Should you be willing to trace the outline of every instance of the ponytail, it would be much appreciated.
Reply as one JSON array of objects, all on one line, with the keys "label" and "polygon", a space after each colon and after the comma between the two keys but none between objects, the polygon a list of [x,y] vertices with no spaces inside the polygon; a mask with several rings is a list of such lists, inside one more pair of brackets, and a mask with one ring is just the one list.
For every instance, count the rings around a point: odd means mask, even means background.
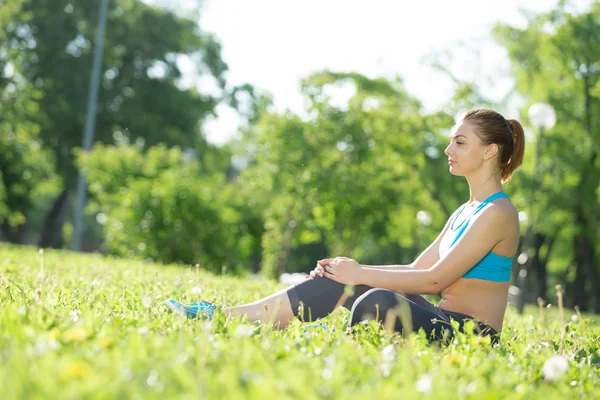
[{"label": "ponytail", "polygon": [[508,161],[506,164],[501,166],[501,182],[504,183],[510,179],[513,173],[522,163],[524,155],[525,140],[523,128],[517,120],[513,119],[507,119],[508,125],[509,125],[513,142],[512,152]]}]

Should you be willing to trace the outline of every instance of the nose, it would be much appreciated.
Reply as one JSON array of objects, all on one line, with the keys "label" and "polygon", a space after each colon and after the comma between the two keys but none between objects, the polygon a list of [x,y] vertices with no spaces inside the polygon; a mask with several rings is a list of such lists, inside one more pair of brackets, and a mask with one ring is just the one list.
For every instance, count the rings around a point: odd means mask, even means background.
[{"label": "nose", "polygon": [[448,157],[451,154],[453,154],[452,145],[452,143],[450,143],[446,148],[444,151],[444,152]]}]

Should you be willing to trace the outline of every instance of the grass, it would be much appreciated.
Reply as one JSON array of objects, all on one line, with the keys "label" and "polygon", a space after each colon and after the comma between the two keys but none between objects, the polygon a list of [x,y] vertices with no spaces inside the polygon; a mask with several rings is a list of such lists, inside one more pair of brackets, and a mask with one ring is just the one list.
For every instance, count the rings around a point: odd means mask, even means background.
[{"label": "grass", "polygon": [[[296,321],[285,330],[275,330],[265,324],[249,323],[241,318],[227,320],[221,313],[212,322],[186,320],[169,313],[162,302],[170,297],[186,300],[201,298],[229,305],[255,300],[282,288],[276,281],[216,276],[192,267],[166,266],[57,251],[40,254],[35,248],[0,245],[0,399],[155,399],[320,398],[511,399],[600,398],[600,326],[597,320],[565,309],[565,320],[562,324],[554,311],[541,320],[537,308],[529,308],[522,317],[509,308],[501,343],[494,348],[477,337],[461,335],[449,346],[429,345],[418,334],[405,338],[376,329],[374,324],[362,326],[354,335],[344,334],[349,312],[339,309],[323,321],[330,329],[305,332],[301,321]],[[558,353],[568,361],[568,370],[553,380],[544,379],[543,366],[546,361]]]}]

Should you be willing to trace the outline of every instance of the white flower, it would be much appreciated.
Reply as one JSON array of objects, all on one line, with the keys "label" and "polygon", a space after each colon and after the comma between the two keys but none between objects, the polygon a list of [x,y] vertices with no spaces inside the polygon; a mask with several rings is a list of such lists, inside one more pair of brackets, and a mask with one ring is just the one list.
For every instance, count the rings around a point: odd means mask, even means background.
[{"label": "white flower", "polygon": [[577,322],[578,321],[578,317],[575,313],[574,315],[572,315],[571,319],[573,322]]},{"label": "white flower", "polygon": [[391,344],[390,344],[383,349],[381,353],[383,361],[390,362],[394,360],[396,356],[395,350],[393,345]]},{"label": "white flower", "polygon": [[243,325],[238,325],[238,326],[235,331],[235,336],[240,337],[248,337],[252,335],[254,331],[254,327],[250,325],[245,325],[241,324]]},{"label": "white flower", "polygon": [[195,295],[199,295],[201,292],[201,288],[199,287],[194,287],[191,289],[191,293]]},{"label": "white flower", "polygon": [[143,298],[142,303],[145,308],[150,308],[152,304],[153,301],[151,297],[147,296]]},{"label": "white flower", "polygon": [[75,310],[71,310],[73,311],[69,312],[69,317],[73,322],[77,322],[79,319],[80,314],[81,316],[81,311],[77,309]]},{"label": "white flower", "polygon": [[156,370],[152,370],[149,375],[146,382],[148,386],[152,387],[156,385],[158,381],[158,373]]},{"label": "white flower", "polygon": [[432,388],[433,379],[432,379],[431,375],[427,374],[424,374],[416,383],[416,387],[417,391],[424,393],[430,392]]},{"label": "white flower", "polygon": [[556,380],[560,378],[569,368],[569,364],[567,360],[563,357],[559,355],[555,355],[546,361],[543,366],[543,374],[547,380]]}]

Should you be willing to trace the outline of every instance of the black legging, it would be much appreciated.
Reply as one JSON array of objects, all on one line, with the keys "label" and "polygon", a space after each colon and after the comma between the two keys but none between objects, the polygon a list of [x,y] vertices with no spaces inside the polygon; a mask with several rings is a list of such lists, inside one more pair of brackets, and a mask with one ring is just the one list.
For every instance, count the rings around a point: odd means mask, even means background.
[{"label": "black legging", "polygon": [[[345,292],[345,286],[326,277],[318,277],[308,279],[288,289],[287,293],[295,316],[301,318],[305,321],[312,321],[322,318],[330,313],[340,304],[351,311],[350,327],[364,320],[376,320],[383,324],[392,322],[395,332],[402,332],[408,328],[407,324],[412,324],[412,331],[423,329],[429,339],[437,340],[453,338],[454,333],[450,323],[451,319],[457,321],[461,332],[466,321],[474,320],[476,332],[481,335],[490,335],[493,343],[497,342],[499,335],[494,329],[468,315],[443,310],[418,295],[402,295],[389,290],[360,285],[349,287],[351,293]],[[410,311],[410,320],[407,316]]]}]

